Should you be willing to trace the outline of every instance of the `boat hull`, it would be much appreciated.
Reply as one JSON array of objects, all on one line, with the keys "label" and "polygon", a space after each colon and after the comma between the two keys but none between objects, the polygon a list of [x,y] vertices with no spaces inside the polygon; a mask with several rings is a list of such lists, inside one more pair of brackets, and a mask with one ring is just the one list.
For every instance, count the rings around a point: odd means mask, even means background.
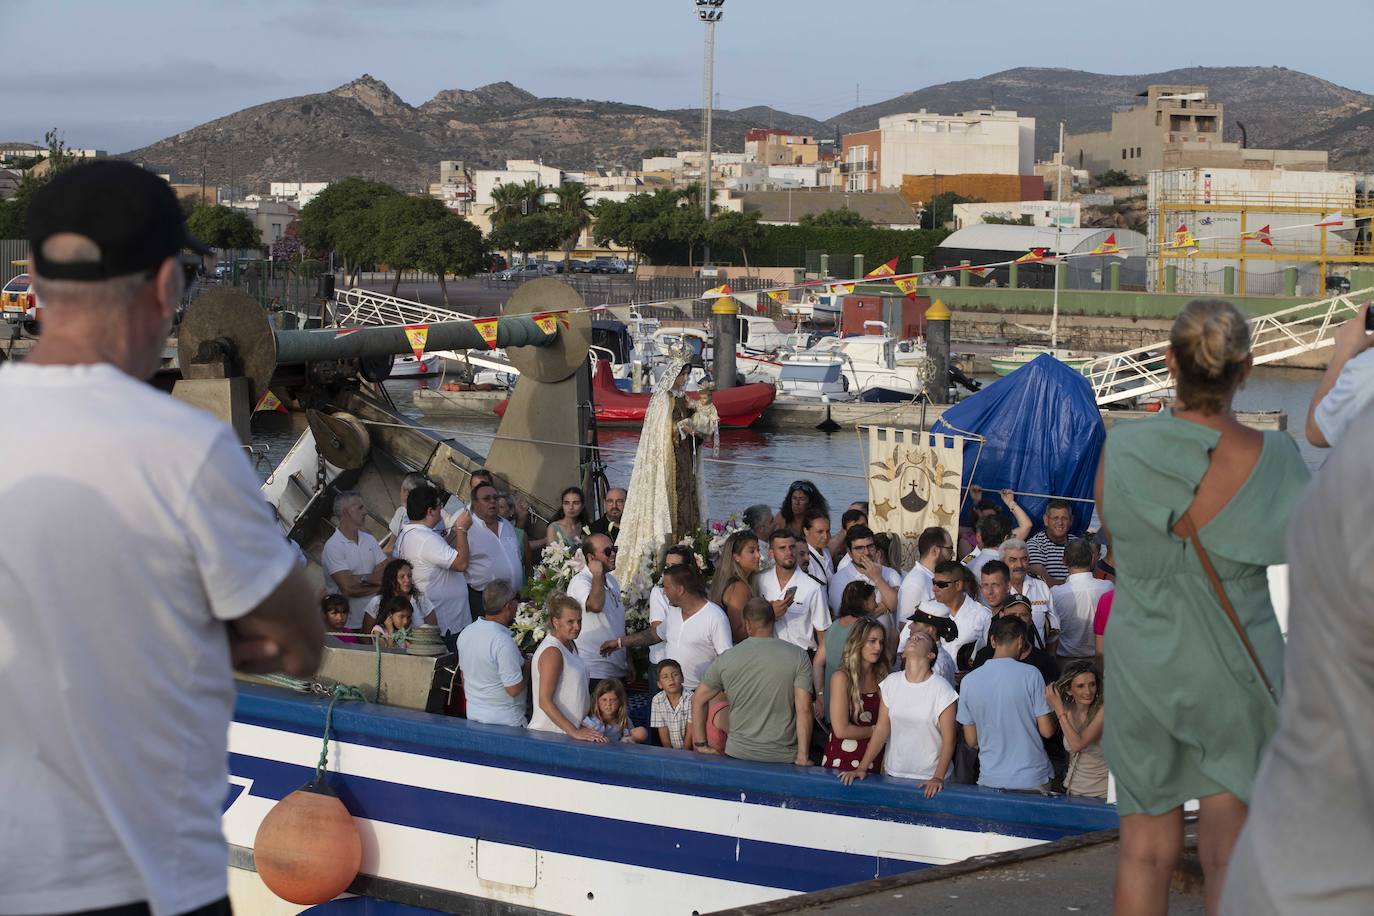
[{"label": "boat hull", "polygon": [[[993,370],[998,377],[1004,377],[1025,365],[1041,354],[1049,351],[1038,350],[1031,352],[1006,354],[990,357],[990,363]],[[1055,358],[1072,368],[1081,372],[1094,358],[1090,356],[1060,356],[1056,355]]]},{"label": "boat hull", "polygon": [[[914,782],[876,777],[846,788],[828,770],[750,763],[657,748],[576,744],[568,738],[387,707],[341,702],[333,711],[329,781],[364,836],[363,876],[353,890],[435,912],[475,912],[477,900],[561,913],[651,912],[673,914],[714,911],[1023,847],[1116,825],[1115,809],[1101,803],[1011,795],[969,787],[952,788],[928,801]],[[230,742],[230,791],[222,815],[225,835],[241,863],[271,805],[313,778],[328,701],[280,689],[240,684]],[[235,907],[243,912],[267,912],[250,904],[255,882],[235,873]]]}]

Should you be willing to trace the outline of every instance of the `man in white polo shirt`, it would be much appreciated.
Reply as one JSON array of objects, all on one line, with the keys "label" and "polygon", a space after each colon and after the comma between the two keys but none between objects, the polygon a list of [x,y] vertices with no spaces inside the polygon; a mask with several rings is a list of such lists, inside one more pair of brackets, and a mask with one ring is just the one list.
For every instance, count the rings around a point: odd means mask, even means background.
[{"label": "man in white polo shirt", "polygon": [[607,535],[592,534],[582,543],[582,551],[587,564],[570,582],[567,593],[583,606],[582,629],[576,641],[578,652],[586,667],[591,689],[600,680],[606,678],[625,679],[629,672],[628,661],[623,646],[603,656],[600,651],[607,642],[625,638],[625,612],[619,583],[614,574],[618,549]]},{"label": "man in white polo shirt", "polygon": [[1031,602],[1033,625],[1040,635],[1040,644],[1053,654],[1060,623],[1053,609],[1050,586],[1042,580],[1029,574],[1029,557],[1026,543],[1022,539],[1011,538],[1003,542],[1000,548],[1001,559],[1010,569],[1010,590],[1012,594],[1023,595]]},{"label": "man in white polo shirt", "polygon": [[798,571],[795,557],[796,537],[789,529],[781,528],[770,533],[769,548],[774,567],[756,575],[755,585],[760,597],[772,604],[776,618],[775,633],[778,638],[809,651],[815,649],[829,627],[831,619],[824,592],[814,580]]},{"label": "man in white polo shirt", "polygon": [[382,573],[388,560],[375,537],[361,527],[367,515],[362,498],[355,492],[343,491],[336,496],[334,507],[338,522],[336,530],[326,542],[322,551],[321,564],[333,583],[333,589],[348,599],[350,610],[347,626],[355,631],[361,627],[365,610],[371,598],[378,593]]},{"label": "man in white polo shirt", "polygon": [[898,607],[896,616],[899,623],[907,622],[921,604],[933,597],[932,583],[934,567],[941,561],[953,559],[954,551],[954,542],[948,531],[938,526],[932,526],[923,530],[917,540],[918,561],[903,578],[898,590]]},{"label": "man in white polo shirt", "polygon": [[483,616],[483,591],[495,581],[503,581],[518,593],[523,581],[523,568],[520,555],[521,547],[512,524],[499,515],[498,491],[491,482],[483,481],[473,485],[471,493],[471,510],[474,520],[468,531],[469,563],[465,573],[469,589],[469,602],[474,617]]},{"label": "man in white polo shirt", "polygon": [[1051,588],[1053,607],[1060,622],[1060,632],[1054,652],[1062,665],[1076,659],[1093,659],[1096,649],[1093,622],[1099,597],[1112,589],[1111,583],[1094,578],[1092,570],[1096,560],[1095,549],[1087,539],[1070,539],[1065,547],[1064,558],[1068,573],[1065,583]]},{"label": "man in white polo shirt", "polygon": [[970,645],[967,659],[960,666],[961,670],[968,670],[974,653],[987,644],[988,628],[993,616],[987,608],[965,593],[965,568],[955,561],[945,561],[937,565],[932,582],[935,597],[921,605],[919,609],[931,615],[951,618],[958,629],[958,637],[945,646],[958,663],[961,650]]},{"label": "man in white polo shirt", "polygon": [[458,662],[462,673],[467,717],[470,721],[521,727],[526,725],[524,710],[528,677],[523,660],[509,628],[516,615],[518,603],[516,594],[507,582],[497,579],[487,587],[484,597],[487,611],[459,634],[457,641]]},{"label": "man in white polo shirt", "polygon": [[437,491],[432,486],[424,485],[412,490],[407,501],[408,524],[404,526],[397,540],[395,555],[412,563],[414,584],[434,605],[437,622],[445,643],[450,652],[456,651],[457,635],[472,621],[465,574],[469,559],[467,538],[472,519],[466,511],[456,517],[452,533],[452,545],[434,529],[441,510]]}]

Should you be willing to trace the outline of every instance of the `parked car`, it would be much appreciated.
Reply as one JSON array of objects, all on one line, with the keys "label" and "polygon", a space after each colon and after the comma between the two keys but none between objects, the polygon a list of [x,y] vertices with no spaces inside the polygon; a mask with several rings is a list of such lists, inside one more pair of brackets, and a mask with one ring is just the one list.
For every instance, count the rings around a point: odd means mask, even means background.
[{"label": "parked car", "polygon": [[548,262],[532,262],[510,268],[498,274],[498,280],[509,281],[534,278],[548,276],[556,272],[555,266]]},{"label": "parked car", "polygon": [[40,313],[29,273],[20,273],[4,284],[0,291],[0,311],[5,321],[11,324],[20,324],[29,334],[37,334],[39,326]]},{"label": "parked car", "polygon": [[[586,262],[578,259],[570,259],[566,264],[566,272],[570,273],[587,272],[586,266]],[[560,274],[565,272],[565,264],[562,260],[555,263],[555,271]]]},{"label": "parked car", "polygon": [[589,269],[591,273],[623,274],[629,271],[628,265],[622,258],[598,257],[590,262]]},{"label": "parked car", "polygon": [[1342,294],[1351,292],[1351,282],[1349,278],[1341,275],[1328,275],[1325,279],[1325,289],[1327,293]]}]

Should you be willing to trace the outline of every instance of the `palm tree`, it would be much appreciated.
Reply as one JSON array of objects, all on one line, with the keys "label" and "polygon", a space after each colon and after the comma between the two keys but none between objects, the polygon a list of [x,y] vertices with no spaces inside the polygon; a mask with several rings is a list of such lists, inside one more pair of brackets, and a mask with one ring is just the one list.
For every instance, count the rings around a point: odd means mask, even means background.
[{"label": "palm tree", "polygon": [[586,186],[582,183],[573,181],[561,184],[553,190],[557,197],[556,208],[564,229],[568,234],[563,243],[563,275],[568,276],[571,253],[583,231],[592,224],[592,214],[588,199]]},{"label": "palm tree", "polygon": [[[499,229],[519,219],[521,215],[525,198],[525,190],[524,185],[512,183],[503,183],[494,187],[491,193],[492,204],[487,208],[492,228]],[[513,265],[513,250],[507,249],[506,260],[508,265]]]}]

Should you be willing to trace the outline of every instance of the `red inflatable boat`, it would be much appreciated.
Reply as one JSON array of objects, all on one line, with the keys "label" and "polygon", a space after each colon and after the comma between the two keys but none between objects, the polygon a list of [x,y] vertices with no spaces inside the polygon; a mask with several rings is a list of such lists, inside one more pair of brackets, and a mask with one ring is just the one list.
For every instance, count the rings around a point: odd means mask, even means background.
[{"label": "red inflatable boat", "polygon": [[[592,386],[595,414],[598,424],[607,427],[636,427],[642,425],[651,396],[650,393],[626,393],[616,388],[608,363],[602,360],[597,363]],[[753,424],[775,400],[775,387],[764,382],[715,391],[714,403],[719,414],[721,428],[746,428]],[[501,401],[496,404],[494,410],[498,416],[504,416],[509,401]],[[688,397],[697,398],[696,392],[690,392]]]}]

